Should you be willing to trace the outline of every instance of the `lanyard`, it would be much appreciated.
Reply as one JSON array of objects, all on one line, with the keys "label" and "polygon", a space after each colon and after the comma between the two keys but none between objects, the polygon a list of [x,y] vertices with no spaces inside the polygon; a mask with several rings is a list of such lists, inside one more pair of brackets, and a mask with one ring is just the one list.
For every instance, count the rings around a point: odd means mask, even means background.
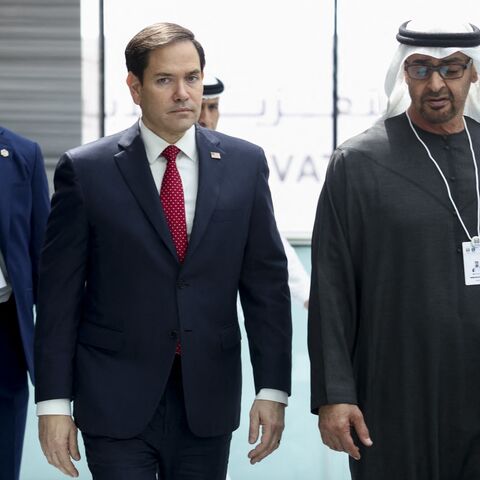
[{"label": "lanyard", "polygon": [[466,227],[455,202],[454,202],[449,185],[441,169],[425,143],[420,137],[413,125],[409,116],[408,112],[405,112],[410,126],[418,141],[422,144],[431,160],[434,164],[441,176],[445,184],[450,201],[464,230],[465,231],[473,246],[480,246],[480,199],[479,180],[479,176],[476,158],[469,130],[464,117],[462,117],[470,148],[475,172],[477,203],[477,235],[472,237],[469,233]]}]

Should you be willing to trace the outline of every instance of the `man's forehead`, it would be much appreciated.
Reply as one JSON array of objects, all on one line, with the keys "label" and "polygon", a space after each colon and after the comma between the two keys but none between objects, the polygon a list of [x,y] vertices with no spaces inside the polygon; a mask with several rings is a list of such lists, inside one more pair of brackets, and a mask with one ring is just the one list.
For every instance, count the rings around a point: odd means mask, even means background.
[{"label": "man's forehead", "polygon": [[200,56],[194,44],[189,40],[180,40],[168,44],[157,47],[149,51],[147,55],[148,61],[147,67],[154,66],[161,69],[163,65],[167,65],[169,69],[195,71],[201,72],[201,67]]},{"label": "man's forehead", "polygon": [[457,61],[464,62],[468,61],[469,57],[459,51],[445,57],[440,58],[427,55],[423,54],[413,54],[407,57],[406,60],[407,63],[427,63],[431,64],[451,62]]}]

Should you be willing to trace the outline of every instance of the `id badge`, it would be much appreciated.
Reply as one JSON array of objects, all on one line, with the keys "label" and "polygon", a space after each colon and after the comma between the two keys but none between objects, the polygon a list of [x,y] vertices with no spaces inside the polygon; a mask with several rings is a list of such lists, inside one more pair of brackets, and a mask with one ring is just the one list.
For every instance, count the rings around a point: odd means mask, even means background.
[{"label": "id badge", "polygon": [[473,246],[471,241],[462,243],[463,257],[464,264],[465,282],[466,286],[473,285],[480,285],[480,246]]}]

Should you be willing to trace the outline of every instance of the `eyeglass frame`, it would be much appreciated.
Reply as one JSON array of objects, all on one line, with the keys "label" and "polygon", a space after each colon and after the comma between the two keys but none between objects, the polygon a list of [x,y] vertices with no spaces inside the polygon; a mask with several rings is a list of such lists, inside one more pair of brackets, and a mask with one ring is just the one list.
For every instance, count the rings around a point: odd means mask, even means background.
[{"label": "eyeglass frame", "polygon": [[[463,78],[465,71],[473,64],[473,60],[471,57],[467,63],[449,63],[441,64],[436,66],[430,65],[411,63],[404,62],[404,71],[406,71],[410,79],[415,80],[422,81],[429,80],[434,72],[436,71],[442,79],[447,81],[452,80],[457,80]],[[464,68],[461,71],[461,75],[457,77],[447,78],[441,73],[441,69],[449,66],[460,66]],[[422,67],[426,67],[428,74],[423,78],[416,78],[411,76],[408,70],[409,67],[413,67],[415,66]]]}]

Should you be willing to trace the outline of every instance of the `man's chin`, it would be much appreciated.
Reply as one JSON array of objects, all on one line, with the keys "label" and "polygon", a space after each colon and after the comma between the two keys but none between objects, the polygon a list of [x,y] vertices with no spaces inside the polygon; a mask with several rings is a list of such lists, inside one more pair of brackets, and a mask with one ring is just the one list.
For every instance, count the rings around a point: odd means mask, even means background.
[{"label": "man's chin", "polygon": [[191,116],[189,118],[179,119],[178,119],[174,122],[172,122],[170,126],[172,130],[174,130],[180,133],[181,132],[185,132],[194,124],[196,120]]},{"label": "man's chin", "polygon": [[441,124],[446,123],[450,121],[455,117],[456,113],[451,107],[439,109],[434,109],[427,107],[422,110],[422,115],[425,121],[432,124]]}]

